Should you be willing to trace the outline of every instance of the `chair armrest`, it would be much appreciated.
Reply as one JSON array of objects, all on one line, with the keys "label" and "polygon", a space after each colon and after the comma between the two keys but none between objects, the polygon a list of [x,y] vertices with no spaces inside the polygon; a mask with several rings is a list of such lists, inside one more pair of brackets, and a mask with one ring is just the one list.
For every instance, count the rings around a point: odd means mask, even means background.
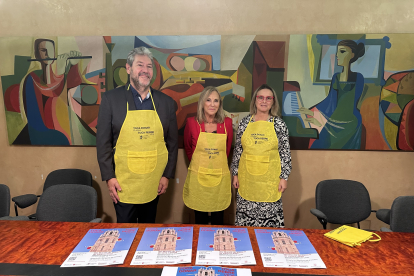
[{"label": "chair armrest", "polygon": [[312,209],[309,211],[319,219],[322,219],[327,220],[327,216],[321,211],[317,209]]},{"label": "chair armrest", "polygon": [[14,216],[16,217],[8,216],[4,216],[6,217],[1,217],[0,220],[16,220],[23,221],[27,221],[30,219],[26,216]]},{"label": "chair armrest", "polygon": [[379,209],[376,213],[376,217],[380,220],[388,224],[390,224],[390,216],[391,210],[389,209]]},{"label": "chair armrest", "polygon": [[38,196],[37,196],[33,194],[25,194],[27,195],[23,195],[17,196],[12,198],[12,201],[20,208],[25,208],[34,204],[37,202]]},{"label": "chair armrest", "polygon": [[393,232],[393,231],[385,227],[382,227],[380,230],[380,231],[385,232]]},{"label": "chair armrest", "polygon": [[100,218],[96,218],[90,221],[92,223],[101,223],[102,219]]},{"label": "chair armrest", "polygon": [[29,220],[36,220],[36,214],[32,214],[28,216]]}]

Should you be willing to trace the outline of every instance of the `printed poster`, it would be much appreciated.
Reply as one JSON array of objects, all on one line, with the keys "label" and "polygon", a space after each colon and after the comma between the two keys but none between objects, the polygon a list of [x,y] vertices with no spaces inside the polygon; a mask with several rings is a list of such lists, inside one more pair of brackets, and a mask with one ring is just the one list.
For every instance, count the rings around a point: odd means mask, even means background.
[{"label": "printed poster", "polygon": [[198,266],[193,266],[189,267],[164,267],[161,276],[198,276],[202,275],[202,276],[206,275],[211,276],[252,276],[251,270],[244,268],[237,268],[235,269],[231,268],[227,268],[215,266],[208,267]]},{"label": "printed poster", "polygon": [[138,230],[138,228],[115,228],[111,229],[90,229],[87,233],[60,267],[73,267],[96,266],[102,266],[119,264],[123,264],[127,254]]},{"label": "printed poster", "polygon": [[265,229],[255,229],[256,238],[257,240],[264,267],[304,268],[326,268],[324,263],[304,232],[296,230],[281,230],[277,229],[273,230]]},{"label": "printed poster", "polygon": [[196,265],[255,265],[256,263],[247,228],[220,228],[202,227],[200,228],[196,260]]},{"label": "printed poster", "polygon": [[191,262],[193,231],[193,227],[163,227],[159,228],[146,228],[130,265],[151,265],[168,264],[191,263]]}]

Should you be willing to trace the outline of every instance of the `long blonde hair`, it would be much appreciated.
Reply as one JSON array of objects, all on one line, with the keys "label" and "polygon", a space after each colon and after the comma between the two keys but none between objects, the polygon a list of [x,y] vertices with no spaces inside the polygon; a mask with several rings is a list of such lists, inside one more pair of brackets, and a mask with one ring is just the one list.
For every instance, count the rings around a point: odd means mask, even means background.
[{"label": "long blonde hair", "polygon": [[269,85],[265,84],[264,84],[257,88],[253,94],[250,105],[250,113],[251,115],[255,115],[257,112],[256,102],[257,98],[256,95],[257,97],[258,92],[264,89],[267,89],[271,91],[273,95],[274,99],[273,100],[273,104],[269,112],[270,115],[275,117],[279,117],[279,105],[277,97],[275,92]]},{"label": "long blonde hair", "polygon": [[206,118],[204,112],[204,105],[208,97],[214,92],[218,93],[219,99],[219,107],[216,114],[215,113],[214,123],[223,123],[225,118],[225,114],[224,114],[222,98],[221,98],[220,94],[215,87],[211,86],[206,86],[203,90],[200,95],[198,102],[196,119],[199,123],[206,122]]}]

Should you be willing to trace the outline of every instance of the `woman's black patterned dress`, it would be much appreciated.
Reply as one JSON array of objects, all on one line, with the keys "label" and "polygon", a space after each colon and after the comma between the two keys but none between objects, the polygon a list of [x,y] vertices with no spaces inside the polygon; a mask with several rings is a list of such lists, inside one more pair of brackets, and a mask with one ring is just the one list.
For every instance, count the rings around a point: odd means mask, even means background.
[{"label": "woman's black patterned dress", "polygon": [[[237,204],[235,225],[240,226],[274,227],[284,227],[284,222],[282,198],[275,202],[256,202],[243,199],[237,192]],[[278,141],[278,148],[281,161],[281,171],[280,178],[288,180],[288,177],[291,171],[291,159],[288,130],[286,124],[280,117],[274,117],[274,127]],[[240,121],[238,128],[232,162],[231,169],[233,175],[238,175],[238,169],[239,163],[243,150],[241,142],[241,138],[250,120],[251,115],[249,115]],[[272,117],[268,120],[272,122]]]}]

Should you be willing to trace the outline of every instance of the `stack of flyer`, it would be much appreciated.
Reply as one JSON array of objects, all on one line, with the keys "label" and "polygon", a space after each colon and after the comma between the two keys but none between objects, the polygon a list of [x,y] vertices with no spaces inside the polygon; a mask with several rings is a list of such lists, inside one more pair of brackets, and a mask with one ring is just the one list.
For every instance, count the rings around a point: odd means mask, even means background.
[{"label": "stack of flyer", "polygon": [[193,231],[193,227],[163,227],[159,228],[146,228],[130,265],[153,265],[168,264],[191,263]]},{"label": "stack of flyer", "polygon": [[138,229],[139,228],[115,228],[111,229],[90,229],[87,233],[60,267],[73,267],[96,266],[102,266],[119,264],[123,264],[127,254],[130,248]]},{"label": "stack of flyer", "polygon": [[222,228],[200,227],[196,259],[196,265],[255,265],[256,263],[248,232],[246,228]]},{"label": "stack of flyer", "polygon": [[256,238],[258,243],[264,267],[304,268],[326,268],[326,267],[319,255],[303,231],[293,230],[282,230],[276,229],[272,230],[266,229],[255,229]]},{"label": "stack of flyer", "polygon": [[219,267],[213,266],[209,267],[195,266],[191,266],[189,267],[164,267],[161,276],[201,276],[207,275],[210,276],[251,276],[251,270],[244,268],[236,268],[238,269]]}]

